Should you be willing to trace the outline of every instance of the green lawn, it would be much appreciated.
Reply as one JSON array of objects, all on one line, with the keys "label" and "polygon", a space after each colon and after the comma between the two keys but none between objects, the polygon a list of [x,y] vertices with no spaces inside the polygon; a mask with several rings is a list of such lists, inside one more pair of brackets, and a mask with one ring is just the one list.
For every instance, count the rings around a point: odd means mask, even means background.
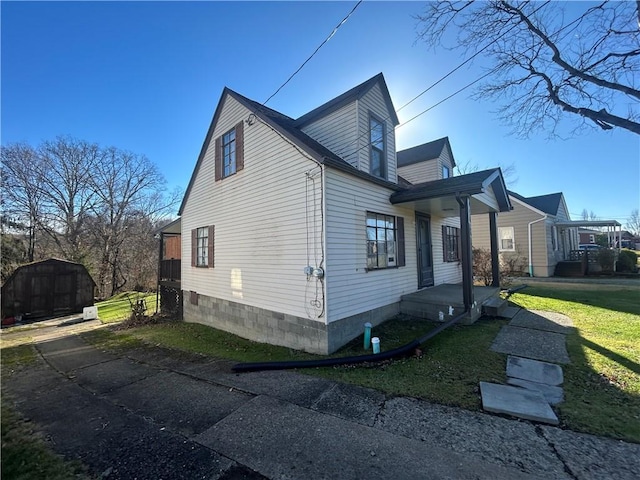
[{"label": "green lawn", "polygon": [[156,300],[156,293],[149,294],[136,292],[124,292],[114,296],[107,300],[96,303],[99,319],[104,323],[109,323],[121,321],[127,318],[131,315],[131,302],[135,303],[138,300],[145,299],[148,308],[147,313],[151,313],[155,312]]},{"label": "green lawn", "polygon": [[567,347],[572,363],[563,367],[565,379],[565,402],[558,406],[561,421],[570,429],[605,435],[640,442],[640,291],[636,289],[613,289],[603,287],[597,290],[589,289],[535,286],[528,288],[512,297],[514,302],[526,308],[564,313],[572,319],[575,327],[575,333],[567,336]]}]

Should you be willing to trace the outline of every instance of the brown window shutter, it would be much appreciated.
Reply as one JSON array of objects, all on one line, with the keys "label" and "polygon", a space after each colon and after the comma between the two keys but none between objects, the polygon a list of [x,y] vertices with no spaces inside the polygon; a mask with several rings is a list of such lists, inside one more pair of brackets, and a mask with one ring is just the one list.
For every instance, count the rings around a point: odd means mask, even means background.
[{"label": "brown window shutter", "polygon": [[196,266],[197,246],[197,233],[196,229],[192,229],[191,232],[191,266],[194,267]]},{"label": "brown window shutter", "polygon": [[215,240],[215,226],[212,225],[208,227],[208,267],[213,269],[214,265],[214,254],[215,250],[214,246]]},{"label": "brown window shutter", "polygon": [[244,127],[243,129],[244,122],[242,121],[235,126],[236,132],[236,171],[241,171],[244,167]]},{"label": "brown window shutter", "polygon": [[217,137],[215,141],[215,181],[221,181],[223,168],[222,163],[222,148],[221,137]]},{"label": "brown window shutter", "polygon": [[397,235],[397,266],[406,266],[405,249],[405,244],[404,221],[404,217],[396,217]]},{"label": "brown window shutter", "polygon": [[443,256],[443,261],[446,262],[448,261],[447,254],[448,245],[447,244],[448,240],[446,227],[444,224],[441,228],[442,232],[442,236]]}]

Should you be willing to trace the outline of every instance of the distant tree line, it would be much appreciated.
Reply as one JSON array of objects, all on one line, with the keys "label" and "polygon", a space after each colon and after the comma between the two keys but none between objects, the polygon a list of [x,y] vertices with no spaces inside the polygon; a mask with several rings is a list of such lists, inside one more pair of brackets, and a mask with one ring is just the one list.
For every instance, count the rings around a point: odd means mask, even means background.
[{"label": "distant tree line", "polygon": [[180,197],[179,191],[167,192],[165,179],[156,166],[147,157],[112,147],[102,147],[97,144],[69,137],[59,137],[34,147],[23,142],[1,146],[2,171],[2,282],[18,265],[51,257],[59,258],[84,264],[89,270],[98,286],[99,297],[107,297],[126,289],[148,289],[154,287],[157,273],[158,245],[153,233],[174,209]]}]

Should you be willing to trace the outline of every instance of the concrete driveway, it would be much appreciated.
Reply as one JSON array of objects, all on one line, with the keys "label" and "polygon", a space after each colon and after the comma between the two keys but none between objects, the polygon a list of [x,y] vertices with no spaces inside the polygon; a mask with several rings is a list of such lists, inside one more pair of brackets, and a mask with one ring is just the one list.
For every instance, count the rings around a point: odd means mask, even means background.
[{"label": "concrete driveway", "polygon": [[405,397],[389,397],[378,392],[287,371],[232,374],[229,363],[154,347],[131,350],[116,355],[94,349],[75,334],[43,339],[35,345],[39,353],[38,365],[3,377],[3,391],[48,439],[53,449],[70,459],[80,459],[96,477],[111,479],[362,479],[367,478],[424,479],[635,479],[640,477],[640,446],[551,427],[438,405]]}]

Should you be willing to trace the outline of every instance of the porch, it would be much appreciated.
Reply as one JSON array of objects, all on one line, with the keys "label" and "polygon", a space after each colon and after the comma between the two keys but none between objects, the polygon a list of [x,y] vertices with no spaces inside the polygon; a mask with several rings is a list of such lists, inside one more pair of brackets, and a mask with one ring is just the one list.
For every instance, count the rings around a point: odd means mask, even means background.
[{"label": "porch", "polygon": [[[436,321],[445,321],[459,314],[465,310],[462,284],[442,284],[437,286],[424,289],[401,297],[400,309],[401,313]],[[493,304],[498,297],[501,288],[488,286],[473,286],[473,296],[475,300],[468,314],[460,323],[465,324],[470,324],[476,321],[483,313],[483,306]]]}]

